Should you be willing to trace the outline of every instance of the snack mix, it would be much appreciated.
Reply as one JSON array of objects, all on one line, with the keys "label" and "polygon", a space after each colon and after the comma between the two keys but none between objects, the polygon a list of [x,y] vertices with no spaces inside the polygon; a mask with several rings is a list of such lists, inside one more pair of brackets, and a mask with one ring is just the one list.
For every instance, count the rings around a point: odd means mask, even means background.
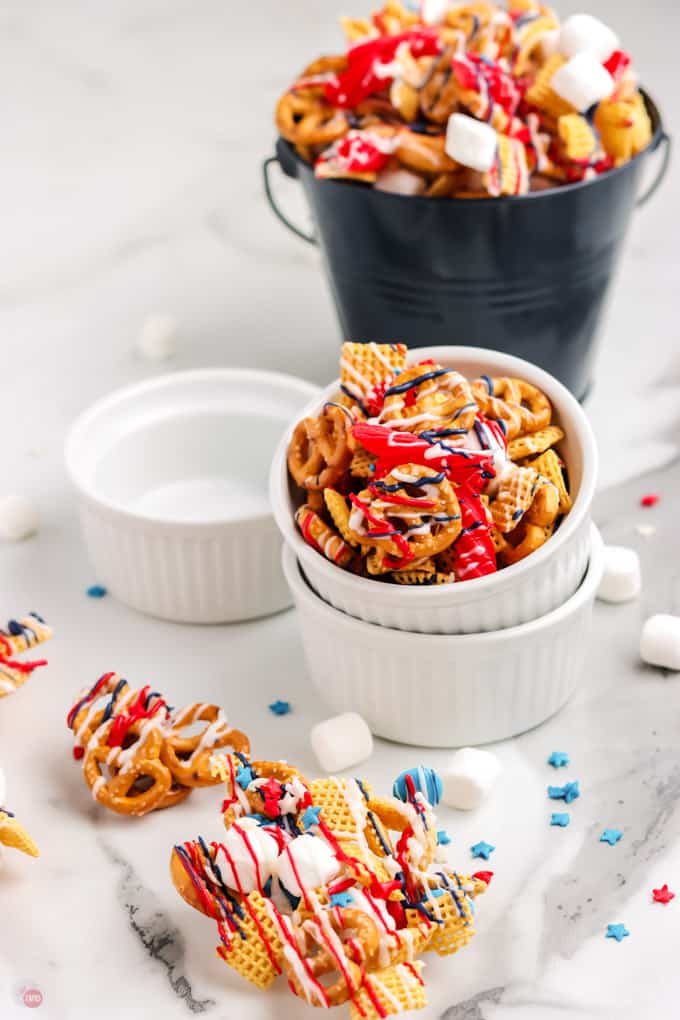
[{"label": "snack mix", "polygon": [[307,67],[278,102],[276,117],[277,130],[314,169],[317,177],[358,181],[397,194],[468,198],[521,194],[592,178],[626,162],[649,145],[653,129],[628,56],[614,32],[598,19],[579,13],[561,24],[553,9],[534,0],[509,0],[507,8],[487,1],[465,4],[435,0],[407,3],[390,0],[368,19],[341,19],[348,47],[345,54],[320,57]]},{"label": "snack mix", "polygon": [[31,613],[24,617],[10,620],[5,629],[0,628],[0,699],[12,694],[26,682],[35,669],[47,664],[45,660],[26,662],[16,661],[14,657],[52,638],[52,632],[43,619],[35,613]]},{"label": "snack mix", "polygon": [[155,810],[173,806],[186,798],[194,788],[215,785],[220,781],[210,770],[210,757],[217,748],[248,754],[250,749],[249,740],[242,732],[231,728],[222,710],[214,705],[196,703],[181,709],[171,709],[160,693],[147,686],[139,690],[133,689],[117,673],[105,673],[93,687],[81,692],[67,717],[67,724],[74,734],[73,759],[82,762],[83,774],[95,801],[120,814],[140,816]]},{"label": "snack mix", "polygon": [[480,577],[517,562],[545,543],[571,506],[564,464],[554,447],[565,435],[553,422],[552,407],[545,393],[522,379],[481,377],[470,381],[455,370],[428,360],[407,367],[404,344],[345,343],[342,351],[340,389],[335,399],[326,403],[318,416],[306,418],[295,426],[288,450],[288,470],[297,490],[296,521],[306,543],[338,566],[357,574],[407,585],[443,584]]},{"label": "snack mix", "polygon": [[350,1003],[352,1020],[371,1020],[426,1006],[420,955],[431,950],[444,957],[465,946],[473,935],[473,898],[485,890],[491,873],[462,878],[445,863],[446,833],[438,832],[433,809],[441,795],[441,781],[435,772],[422,768],[409,770],[396,779],[392,797],[378,797],[361,780],[329,778],[308,782],[293,766],[281,762],[251,761],[243,754],[212,756],[213,770],[227,783],[223,819],[226,832],[221,842],[199,839],[175,846],[171,858],[171,877],[179,893],[191,906],[216,921],[220,942],[216,952],[232,969],[264,990],[283,974],[292,993],[321,1009]]}]

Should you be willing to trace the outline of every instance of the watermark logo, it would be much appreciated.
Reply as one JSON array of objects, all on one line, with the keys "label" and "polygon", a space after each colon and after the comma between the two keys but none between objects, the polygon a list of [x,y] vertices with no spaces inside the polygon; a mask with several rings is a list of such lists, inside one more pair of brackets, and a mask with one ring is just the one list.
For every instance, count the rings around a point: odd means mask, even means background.
[{"label": "watermark logo", "polygon": [[41,991],[36,988],[28,988],[24,990],[22,998],[23,1003],[27,1008],[34,1009],[40,1007],[43,1001],[43,996]]}]

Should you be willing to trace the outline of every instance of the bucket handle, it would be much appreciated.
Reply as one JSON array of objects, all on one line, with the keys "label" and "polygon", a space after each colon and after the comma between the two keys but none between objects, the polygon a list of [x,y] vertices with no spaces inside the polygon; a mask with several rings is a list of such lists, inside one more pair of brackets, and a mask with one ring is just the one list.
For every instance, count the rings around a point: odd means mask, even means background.
[{"label": "bucket handle", "polygon": [[[262,169],[263,169],[264,190],[269,204],[272,210],[277,217],[290,231],[309,244],[317,245],[317,239],[310,233],[306,232],[291,221],[280,208],[274,195],[270,175],[270,168],[273,163],[281,164],[278,155],[271,155],[264,160]],[[281,168],[286,172],[284,167]]]},{"label": "bucket handle", "polygon": [[638,197],[636,201],[636,206],[641,207],[649,201],[658,189],[666,175],[670,162],[672,146],[671,142],[671,138],[666,132],[662,130],[652,152],[657,152],[661,146],[665,146],[661,162],[657,172],[653,180],[645,192]]}]

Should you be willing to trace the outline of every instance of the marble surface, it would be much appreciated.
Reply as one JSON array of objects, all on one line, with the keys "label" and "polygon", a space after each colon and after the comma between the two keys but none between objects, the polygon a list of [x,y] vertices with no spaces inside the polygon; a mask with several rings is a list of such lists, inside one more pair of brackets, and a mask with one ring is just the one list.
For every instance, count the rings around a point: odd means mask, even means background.
[{"label": "marble surface", "polygon": [[[155,682],[176,699],[222,701],[251,734],[255,748],[315,771],[306,732],[325,710],[308,685],[293,611],[253,624],[207,629],[179,627],[141,617],[110,599],[95,603],[83,595],[93,579],[80,541],[60,453],[67,424],[94,397],[158,370],[134,355],[134,339],[148,313],[177,315],[182,327],[181,349],[169,368],[237,363],[287,370],[321,382],[332,375],[339,341],[331,304],[314,254],[275,223],[262,197],[259,164],[272,145],[271,108],[277,92],[310,55],[338,44],[339,0],[234,5],[212,0],[125,0],[96,8],[80,0],[49,5],[9,0],[0,6],[3,153],[0,162],[0,220],[3,231],[0,322],[5,369],[3,458],[6,487],[28,494],[42,510],[41,533],[26,543],[0,546],[4,616],[38,608],[57,628],[48,670],[0,706],[0,759],[9,776],[9,798],[43,849],[39,862],[5,854],[0,880],[0,1017],[25,1017],[21,988],[38,988],[44,998],[37,1014],[50,1020],[176,1018],[202,1013],[215,1020],[286,1020],[313,1014],[283,992],[263,997],[232,976],[214,957],[211,926],[177,899],[167,877],[168,850],[177,839],[218,832],[217,793],[201,792],[175,810],[132,823],[96,809],[73,762],[64,717],[74,691],[111,667],[138,683]],[[651,904],[650,889],[664,882],[680,887],[680,768],[677,750],[680,703],[676,677],[639,664],[636,644],[642,619],[653,611],[680,611],[677,524],[680,364],[676,302],[680,210],[675,171],[660,196],[635,218],[603,328],[596,386],[588,405],[602,451],[602,485],[595,513],[607,539],[640,548],[645,579],[643,598],[625,607],[598,606],[580,692],[559,716],[532,733],[496,747],[505,771],[493,800],[471,816],[444,810],[455,866],[470,867],[468,845],[482,838],[495,844],[493,885],[479,904],[479,936],[456,960],[427,962],[431,1005],[422,1017],[452,1020],[570,1020],[674,1016],[680,987],[676,961],[680,903]],[[613,22],[634,48],[643,81],[660,102],[671,132],[678,126],[675,54],[680,8],[664,0],[637,7],[601,0],[589,8]],[[553,749],[568,750],[583,791],[567,830],[550,828],[546,784],[555,778],[545,759]],[[446,754],[406,750],[381,742],[362,771],[375,785],[388,784],[406,762],[442,765]],[[603,938],[607,923],[621,920],[632,934],[620,945]],[[275,719],[265,708],[276,696],[292,700],[294,713]],[[622,828],[624,840],[614,849],[597,841],[605,825]],[[663,493],[659,507],[643,512],[637,499],[647,489]],[[305,218],[293,186],[282,181],[283,201]],[[647,539],[635,530],[642,521],[659,529]]]}]

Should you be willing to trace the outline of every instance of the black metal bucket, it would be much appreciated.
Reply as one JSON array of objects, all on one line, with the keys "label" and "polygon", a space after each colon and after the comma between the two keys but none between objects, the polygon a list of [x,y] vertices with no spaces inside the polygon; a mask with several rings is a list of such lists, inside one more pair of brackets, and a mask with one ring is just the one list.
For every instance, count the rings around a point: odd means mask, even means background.
[{"label": "black metal bucket", "polygon": [[[300,179],[311,210],[345,339],[405,341],[412,346],[459,344],[488,347],[518,355],[550,371],[581,399],[589,389],[595,336],[607,290],[634,206],[645,203],[661,183],[670,159],[670,141],[654,102],[644,95],[655,133],[649,147],[628,163],[593,180],[523,196],[481,200],[408,197],[379,192],[354,183],[318,179],[287,142],[279,137],[275,153],[264,162],[265,191],[275,213],[289,229],[308,242],[318,243],[284,216],[273,196],[269,174],[271,163],[278,162],[286,175]],[[643,196],[638,194],[646,155],[664,146],[663,160],[654,181]]]}]

